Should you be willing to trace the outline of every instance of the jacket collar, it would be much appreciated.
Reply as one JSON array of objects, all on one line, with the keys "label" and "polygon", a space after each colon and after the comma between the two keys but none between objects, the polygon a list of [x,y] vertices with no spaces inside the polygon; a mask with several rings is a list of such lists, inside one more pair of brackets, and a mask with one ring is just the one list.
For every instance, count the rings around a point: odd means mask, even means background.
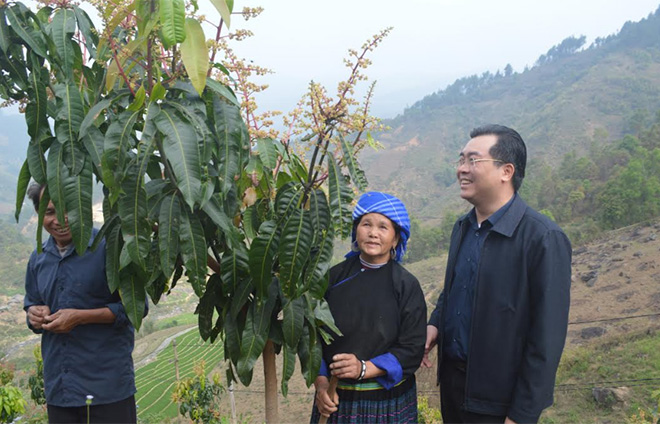
[{"label": "jacket collar", "polygon": [[[516,193],[511,204],[504,214],[500,217],[490,231],[495,231],[507,237],[511,237],[519,224],[528,206],[517,193]],[[469,214],[474,212],[474,207],[469,213],[464,215],[460,220],[462,227],[465,223],[469,223]]]}]

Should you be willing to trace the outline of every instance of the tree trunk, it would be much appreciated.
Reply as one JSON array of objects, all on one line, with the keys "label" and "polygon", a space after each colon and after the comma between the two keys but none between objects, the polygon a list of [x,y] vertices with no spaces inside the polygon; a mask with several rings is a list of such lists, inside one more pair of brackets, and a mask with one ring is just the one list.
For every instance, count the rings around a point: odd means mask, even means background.
[{"label": "tree trunk", "polygon": [[268,339],[263,352],[264,373],[265,383],[265,397],[266,419],[266,424],[275,424],[279,423],[278,403],[276,362],[276,356],[274,346],[272,341]]}]

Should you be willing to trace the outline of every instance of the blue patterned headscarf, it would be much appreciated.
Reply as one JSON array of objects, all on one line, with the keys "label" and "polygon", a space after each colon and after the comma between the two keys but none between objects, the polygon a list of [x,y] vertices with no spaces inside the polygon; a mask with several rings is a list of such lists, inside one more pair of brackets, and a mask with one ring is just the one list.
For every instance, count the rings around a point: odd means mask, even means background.
[{"label": "blue patterned headscarf", "polygon": [[[400,238],[396,248],[396,261],[400,262],[402,260],[407,248],[407,242],[410,236],[410,219],[404,204],[397,198],[391,195],[381,192],[367,192],[361,196],[353,212],[352,217],[354,222],[364,215],[371,213],[378,213],[387,217],[400,228]],[[359,254],[359,252],[352,250],[344,256],[348,258]],[[355,227],[352,232],[352,245],[355,245],[356,239]]]}]

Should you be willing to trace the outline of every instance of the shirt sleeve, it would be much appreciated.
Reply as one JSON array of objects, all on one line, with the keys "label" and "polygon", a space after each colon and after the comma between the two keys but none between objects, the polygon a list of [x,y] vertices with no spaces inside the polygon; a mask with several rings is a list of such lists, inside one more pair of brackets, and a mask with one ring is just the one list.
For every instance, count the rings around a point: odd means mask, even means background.
[{"label": "shirt sleeve", "polygon": [[27,315],[27,311],[30,306],[39,305],[45,305],[38,290],[36,278],[32,264],[33,257],[31,257],[27,267],[25,279],[24,309],[26,312],[26,323],[28,328],[32,331],[37,334],[43,333],[43,330],[34,328],[29,322]]},{"label": "shirt sleeve", "polygon": [[441,313],[443,305],[444,289],[440,295],[436,304],[435,308],[431,314],[430,319],[429,317],[428,325],[432,325],[436,327],[436,328],[440,328],[440,320],[442,315]]},{"label": "shirt sleeve", "polygon": [[529,308],[531,312],[529,329],[518,376],[507,415],[516,422],[536,422],[546,404],[547,400],[552,398],[556,373],[564,345],[567,331],[570,299],[571,267],[571,247],[568,238],[560,231],[549,231],[535,248],[529,281],[531,303]]},{"label": "shirt sleeve", "polygon": [[318,376],[324,376],[329,378],[330,377],[330,373],[326,362],[322,357],[321,361],[321,365]]},{"label": "shirt sleeve", "polygon": [[[114,328],[119,328],[127,326],[131,323],[125,311],[125,309],[121,301],[117,302],[112,302],[105,305],[107,307],[108,307],[115,316],[115,320],[113,324]],[[145,306],[143,314],[143,317],[146,317],[149,311],[149,304],[148,297],[145,301]]]},{"label": "shirt sleeve", "polygon": [[399,311],[400,323],[398,337],[396,341],[388,351],[396,358],[402,369],[402,374],[401,379],[407,378],[413,375],[420,365],[423,357],[426,338],[426,327],[427,315],[426,302],[418,280],[413,276],[409,274],[402,278],[399,297]]},{"label": "shirt sleeve", "polygon": [[391,389],[401,381],[403,376],[403,370],[397,358],[389,352],[375,357],[369,360],[377,367],[387,373],[383,376],[376,377],[376,380],[387,390]]}]

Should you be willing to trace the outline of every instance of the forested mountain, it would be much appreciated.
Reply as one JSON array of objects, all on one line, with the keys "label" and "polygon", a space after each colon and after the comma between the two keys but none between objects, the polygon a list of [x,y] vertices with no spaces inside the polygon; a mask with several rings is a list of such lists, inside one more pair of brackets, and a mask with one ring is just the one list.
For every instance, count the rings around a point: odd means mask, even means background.
[{"label": "forested mountain", "polygon": [[[639,22],[625,24],[617,34],[598,39],[586,48],[584,37],[570,37],[543,54],[532,68],[516,74],[508,64],[501,72],[476,75],[460,79],[444,89],[423,98],[394,119],[385,122],[391,129],[378,137],[387,149],[366,155],[362,160],[371,188],[391,191],[402,196],[415,216],[428,224],[439,224],[443,215],[461,208],[454,176],[454,163],[472,128],[485,123],[500,123],[518,129],[526,142],[529,150],[528,177],[548,167],[558,170],[568,152],[580,157],[598,146],[610,145],[622,139],[625,134],[637,135],[651,126],[660,107],[660,9]],[[543,207],[532,199],[530,203]]]}]

